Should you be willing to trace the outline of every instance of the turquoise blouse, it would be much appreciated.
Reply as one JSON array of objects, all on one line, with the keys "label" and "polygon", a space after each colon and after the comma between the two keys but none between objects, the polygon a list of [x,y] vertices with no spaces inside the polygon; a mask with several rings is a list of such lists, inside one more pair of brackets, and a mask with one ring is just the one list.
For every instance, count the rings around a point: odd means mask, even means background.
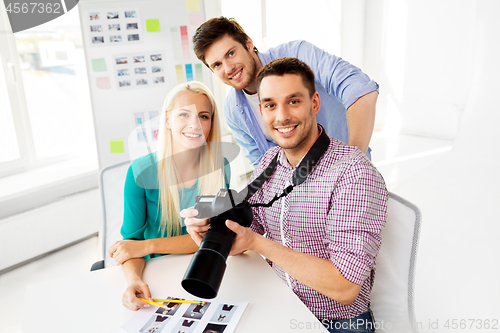
[{"label": "turquoise blouse", "polygon": [[[165,237],[160,231],[161,211],[159,204],[159,198],[157,164],[156,153],[152,153],[141,157],[133,161],[128,170],[125,182],[124,193],[124,208],[123,223],[121,229],[121,234],[124,240],[131,239],[138,240],[142,240]],[[180,210],[194,206],[195,202],[195,197],[200,194],[198,186],[198,178],[190,188],[179,189]],[[230,173],[230,168],[228,160],[224,159],[225,175],[226,186],[229,187]],[[181,234],[187,234],[183,219],[181,221],[182,230]],[[163,254],[152,254],[143,258],[147,259],[160,256]]]}]

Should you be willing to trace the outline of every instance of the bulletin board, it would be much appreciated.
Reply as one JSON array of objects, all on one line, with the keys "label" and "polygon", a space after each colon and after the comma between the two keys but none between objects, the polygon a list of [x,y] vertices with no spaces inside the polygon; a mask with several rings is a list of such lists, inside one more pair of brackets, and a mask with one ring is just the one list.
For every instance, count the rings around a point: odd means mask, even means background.
[{"label": "bulletin board", "polygon": [[210,71],[195,56],[192,45],[192,37],[199,25],[205,21],[204,0],[140,0],[138,1],[96,1],[80,2],[79,7],[90,88],[99,163],[100,169],[110,165],[133,159],[156,150],[156,143],[159,127],[159,115],[168,92],[179,83],[195,80],[203,82],[208,88],[212,90],[212,80]]}]

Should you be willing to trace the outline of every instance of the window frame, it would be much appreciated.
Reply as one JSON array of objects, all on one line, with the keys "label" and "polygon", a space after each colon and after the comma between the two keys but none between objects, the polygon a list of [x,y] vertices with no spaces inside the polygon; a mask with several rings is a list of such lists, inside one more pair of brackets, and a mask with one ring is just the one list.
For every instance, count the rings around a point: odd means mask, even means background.
[{"label": "window frame", "polygon": [[0,61],[3,68],[4,77],[0,79],[5,81],[6,88],[10,106],[10,112],[14,127],[19,153],[19,158],[4,162],[0,162],[0,179],[6,177],[38,168],[80,157],[80,155],[72,153],[64,153],[56,156],[39,158],[36,153],[36,149],[29,114],[28,106],[22,74],[19,54],[17,48],[16,39],[9,22],[4,2],[0,6]]},{"label": "window frame", "polygon": [[0,29],[6,33],[0,33],[0,57],[4,75],[3,79],[5,84],[9,101],[10,111],[14,127],[19,154],[19,158],[10,161],[0,162],[0,177],[1,177],[27,170],[32,165],[36,158],[33,140],[27,107],[26,99],[24,93],[24,89],[14,34],[12,33],[4,3],[0,6],[1,24]]}]

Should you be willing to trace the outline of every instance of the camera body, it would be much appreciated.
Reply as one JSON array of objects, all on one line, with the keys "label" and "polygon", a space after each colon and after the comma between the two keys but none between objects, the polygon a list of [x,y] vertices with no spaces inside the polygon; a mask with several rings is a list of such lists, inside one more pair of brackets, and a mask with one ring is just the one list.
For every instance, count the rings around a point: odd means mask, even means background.
[{"label": "camera body", "polygon": [[216,196],[207,195],[195,197],[196,202],[194,207],[199,213],[197,218],[211,218],[211,223],[209,229],[205,234],[198,250],[194,255],[186,273],[181,283],[184,289],[194,295],[203,298],[215,298],[219,289],[226,267],[226,261],[231,249],[236,234],[226,227],[225,221],[229,219],[245,227],[249,227],[252,224],[253,216],[251,208],[247,201],[241,199],[236,191],[227,189],[221,189]]}]

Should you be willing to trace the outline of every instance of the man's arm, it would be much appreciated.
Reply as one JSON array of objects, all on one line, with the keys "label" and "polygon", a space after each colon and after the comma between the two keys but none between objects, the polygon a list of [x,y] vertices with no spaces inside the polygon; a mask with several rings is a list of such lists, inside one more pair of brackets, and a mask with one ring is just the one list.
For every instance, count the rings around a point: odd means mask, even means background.
[{"label": "man's arm", "polygon": [[347,144],[353,146],[357,146],[362,152],[366,154],[370,142],[374,127],[376,103],[378,96],[378,92],[373,91],[357,99],[347,110],[347,117],[349,133],[348,142]]},{"label": "man's arm", "polygon": [[249,161],[251,165],[255,167],[260,161],[263,155],[260,151],[258,147],[257,142],[246,132],[239,126],[235,123],[234,116],[231,112],[240,112],[231,104],[235,103],[234,98],[229,99],[229,98],[225,100],[224,109],[224,113],[226,122],[230,129],[234,138],[238,144],[243,150],[244,155]]},{"label": "man's arm", "polygon": [[297,280],[324,295],[344,305],[348,305],[353,303],[362,287],[344,278],[337,268],[329,261],[304,253],[292,250],[284,246],[255,233],[248,228],[243,227],[236,223],[228,220],[226,223],[228,227],[237,234],[236,239],[231,250],[231,255],[235,255],[243,252],[246,250],[251,250],[260,254],[271,261]]}]

